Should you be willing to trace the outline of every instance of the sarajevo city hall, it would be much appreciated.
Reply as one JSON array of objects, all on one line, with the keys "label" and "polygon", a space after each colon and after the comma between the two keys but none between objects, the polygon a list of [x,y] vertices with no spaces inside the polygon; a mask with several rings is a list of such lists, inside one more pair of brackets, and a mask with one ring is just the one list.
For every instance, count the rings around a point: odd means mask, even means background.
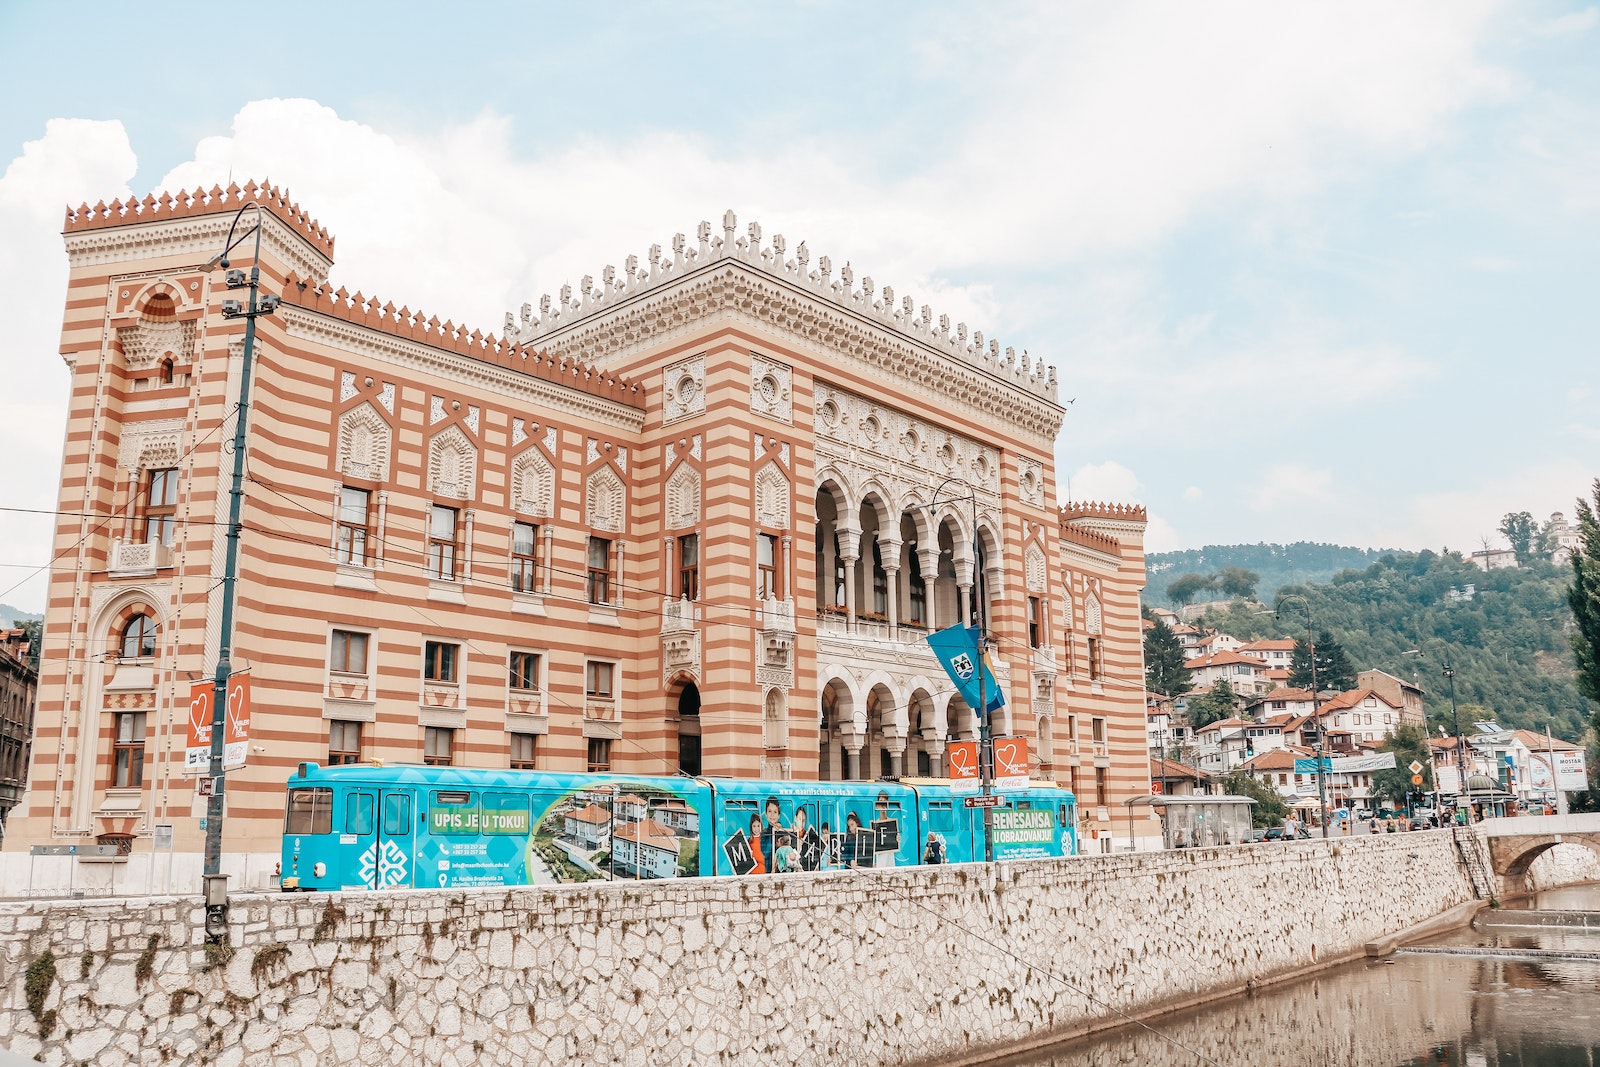
[{"label": "sarajevo city hall", "polygon": [[246,241],[232,254],[282,305],[257,320],[231,664],[251,677],[246,762],[227,775],[226,866],[240,889],[270,886],[283,826],[285,782],[300,761],[452,764],[457,766],[834,780],[944,774],[947,743],[977,737],[978,725],[923,640],[932,629],[981,620],[1007,706],[994,715],[993,733],[1027,737],[1034,773],[1077,794],[1085,851],[1159,842],[1158,823],[1128,819],[1122,802],[1150,791],[1138,597],[1144,583],[1142,507],[1059,501],[1053,449],[1063,421],[1055,369],[986,337],[730,213],[510,315],[496,337],[331,281],[334,237],[276,189],[249,184],[69,210],[64,235],[70,270],[61,347],[71,388],[29,784],[5,840],[11,854],[35,844],[101,844],[130,859],[149,853],[157,826],[170,826],[180,878],[199,872],[204,762],[185,759],[191,683],[209,679],[216,663],[245,320],[223,317],[224,271],[211,265],[241,205],[256,202],[262,226],[259,264]]}]

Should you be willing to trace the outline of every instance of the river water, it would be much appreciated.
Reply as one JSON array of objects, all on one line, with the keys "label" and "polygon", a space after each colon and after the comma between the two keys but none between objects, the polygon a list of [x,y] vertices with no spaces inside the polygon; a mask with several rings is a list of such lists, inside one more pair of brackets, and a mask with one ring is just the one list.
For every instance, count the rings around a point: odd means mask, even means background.
[{"label": "river water", "polygon": [[[1600,1067],[1600,960],[1413,954],[1402,952],[1384,960],[1354,962],[1295,982],[1148,1021],[1150,1029],[1128,1027],[1014,1061],[1012,1067],[1093,1067],[1213,1064],[1230,1067]],[[1522,927],[1456,931],[1423,944],[1600,954],[1600,931]],[[1547,892],[1528,904],[1541,910],[1600,910],[1600,884]]]}]

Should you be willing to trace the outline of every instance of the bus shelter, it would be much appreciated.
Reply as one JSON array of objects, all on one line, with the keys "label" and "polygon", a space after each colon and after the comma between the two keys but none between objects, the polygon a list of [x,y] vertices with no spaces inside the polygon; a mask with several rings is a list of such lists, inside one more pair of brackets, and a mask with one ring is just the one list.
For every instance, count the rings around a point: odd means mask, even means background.
[{"label": "bus shelter", "polygon": [[1252,828],[1251,806],[1256,802],[1252,798],[1230,795],[1143,795],[1126,800],[1131,838],[1134,808],[1140,806],[1152,807],[1161,820],[1164,848],[1209,847],[1246,843],[1248,831]]}]

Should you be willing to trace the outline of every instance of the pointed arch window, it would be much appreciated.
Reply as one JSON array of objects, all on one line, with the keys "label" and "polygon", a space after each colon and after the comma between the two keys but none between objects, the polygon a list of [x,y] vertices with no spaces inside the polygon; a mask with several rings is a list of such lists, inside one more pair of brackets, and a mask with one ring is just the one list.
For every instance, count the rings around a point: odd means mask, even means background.
[{"label": "pointed arch window", "polygon": [[128,620],[123,627],[120,646],[120,658],[125,659],[153,658],[155,654],[157,629],[154,620],[150,614],[141,612]]}]

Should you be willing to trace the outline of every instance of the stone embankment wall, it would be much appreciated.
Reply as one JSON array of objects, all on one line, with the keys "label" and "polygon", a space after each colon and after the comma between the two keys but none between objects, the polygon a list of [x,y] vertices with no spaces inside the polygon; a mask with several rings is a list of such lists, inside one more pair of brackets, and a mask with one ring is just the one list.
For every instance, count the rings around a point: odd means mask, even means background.
[{"label": "stone embankment wall", "polygon": [[399,1064],[891,1064],[968,1062],[1115,1020],[1112,1009],[1139,1012],[1213,995],[1360,953],[1364,944],[1470,899],[1471,891],[1447,832],[995,865],[529,889],[235,897],[231,952],[206,951],[197,903],[167,899],[0,904],[0,1043],[50,1064]]},{"label": "stone embankment wall", "polygon": [[1528,884],[1535,892],[1580,883],[1600,881],[1600,858],[1586,846],[1575,844],[1562,844],[1554,847],[1543,854],[1530,865],[1527,872]]}]

